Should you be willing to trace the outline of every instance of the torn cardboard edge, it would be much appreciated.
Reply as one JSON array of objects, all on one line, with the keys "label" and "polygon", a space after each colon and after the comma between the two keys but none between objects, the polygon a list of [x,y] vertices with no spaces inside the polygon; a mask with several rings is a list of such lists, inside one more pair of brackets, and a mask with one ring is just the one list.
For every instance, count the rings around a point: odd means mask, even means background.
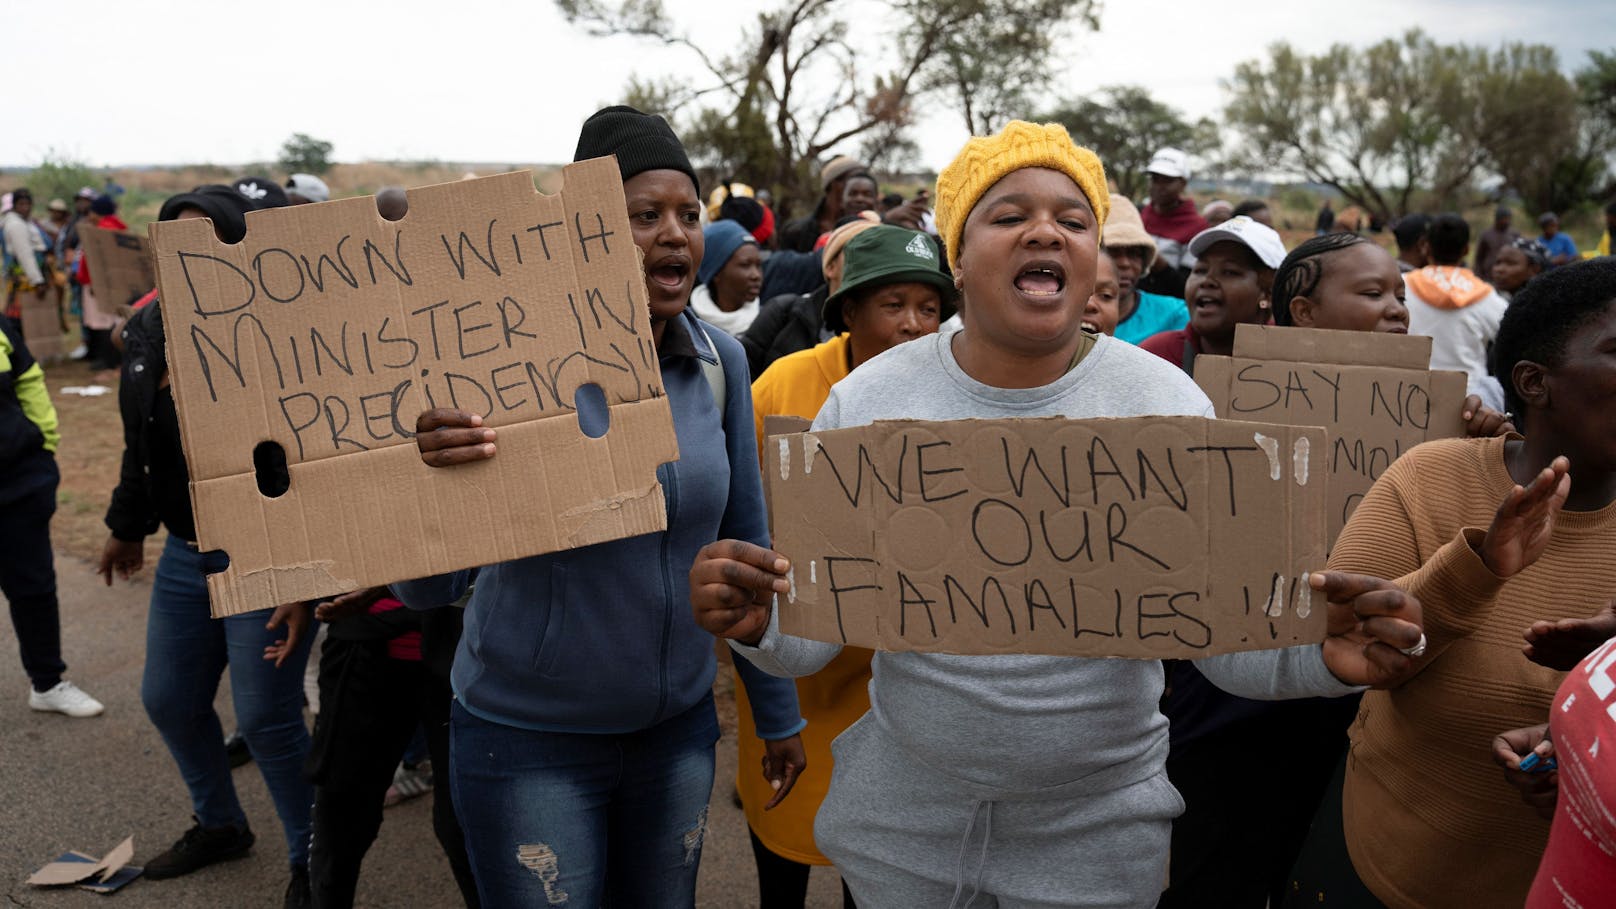
[{"label": "torn cardboard edge", "polygon": [[128,865],[134,853],[133,836],[127,838],[99,860],[84,853],[70,851],[36,871],[25,882],[31,885],[41,887],[55,887],[75,885],[110,893],[141,874],[144,869]]},{"label": "torn cardboard edge", "polygon": [[1241,324],[1236,326],[1232,357],[1239,358],[1362,367],[1382,367],[1429,371],[1433,341],[1429,336],[1383,332],[1360,332],[1267,325]]},{"label": "torn cardboard edge", "polygon": [[[383,220],[368,196],[249,213],[242,243],[221,244],[203,218],[153,224],[170,371],[188,466],[200,549],[227,553],[230,567],[207,578],[215,617],[663,530],[667,515],[655,470],[679,455],[652,334],[643,273],[616,164],[608,157],[568,165],[560,193],[540,194],[527,171],[410,190],[408,213],[398,221]],[[421,463],[413,433],[417,415],[436,405],[474,410],[499,433],[497,458],[442,471]],[[585,386],[599,388],[607,430],[598,438],[585,434],[577,409]],[[273,496],[260,480],[259,448],[282,453],[291,488]]]},{"label": "torn cardboard edge", "polygon": [[772,488],[774,547],[791,560],[791,591],[777,600],[781,631],[817,640],[876,649],[971,654],[1012,653],[1162,659],[1316,643],[1325,637],[1325,603],[1305,579],[1325,564],[1324,430],[1187,416],[1076,420],[1062,418],[879,422],[856,428],[769,437],[765,444],[765,483]]}]

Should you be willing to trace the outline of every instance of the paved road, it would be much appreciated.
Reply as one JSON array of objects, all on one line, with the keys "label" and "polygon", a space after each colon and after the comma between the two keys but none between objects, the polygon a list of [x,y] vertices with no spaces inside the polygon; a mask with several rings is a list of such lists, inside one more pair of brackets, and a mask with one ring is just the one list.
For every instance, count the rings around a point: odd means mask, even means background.
[{"label": "paved road", "polygon": [[[99,855],[133,834],[138,861],[163,850],[190,825],[189,802],[175,767],[139,703],[148,584],[143,580],[106,589],[83,562],[66,558],[58,560],[65,656],[71,678],[108,705],[104,716],[82,721],[30,711],[26,703],[27,685],[15,660],[16,642],[9,622],[0,621],[0,660],[10,681],[0,693],[0,878],[10,906],[187,909],[206,907],[280,907],[286,879],[285,849],[261,778],[251,764],[235,771],[235,783],[259,841],[252,856],[170,881],[136,881],[113,898],[72,890],[42,891],[22,883],[30,872],[69,848]],[[457,906],[458,894],[431,831],[429,801],[423,798],[388,810],[379,839],[367,857],[357,905],[393,909]],[[727,728],[719,749],[718,772],[697,904],[722,909],[757,905],[755,875],[744,820],[729,798],[735,763],[733,732]],[[815,869],[810,889],[810,907],[840,906],[839,888],[832,870]],[[217,702],[227,728],[231,727],[227,681]]]}]

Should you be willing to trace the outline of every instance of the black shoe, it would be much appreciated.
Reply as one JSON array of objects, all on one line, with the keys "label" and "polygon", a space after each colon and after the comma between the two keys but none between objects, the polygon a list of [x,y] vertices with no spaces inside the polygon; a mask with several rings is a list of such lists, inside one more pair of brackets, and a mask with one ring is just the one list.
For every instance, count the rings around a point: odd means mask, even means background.
[{"label": "black shoe", "polygon": [[312,904],[311,890],[309,876],[306,866],[292,866],[291,871],[291,877],[285,893],[284,902],[284,909],[308,909]]},{"label": "black shoe", "polygon": [[231,768],[236,768],[244,765],[252,761],[252,755],[243,736],[237,731],[226,738],[225,745]]},{"label": "black shoe", "polygon": [[168,850],[145,863],[144,876],[150,879],[165,879],[181,876],[215,863],[244,856],[255,842],[255,837],[248,827],[227,826],[205,829],[199,822],[189,830]]}]

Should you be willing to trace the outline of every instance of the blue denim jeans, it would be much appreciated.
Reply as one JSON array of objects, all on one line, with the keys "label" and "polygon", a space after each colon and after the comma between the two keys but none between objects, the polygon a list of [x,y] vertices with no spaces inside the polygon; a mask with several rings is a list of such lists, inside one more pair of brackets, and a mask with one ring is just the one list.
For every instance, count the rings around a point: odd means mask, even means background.
[{"label": "blue denim jeans", "polygon": [[692,907],[715,770],[715,747],[719,734],[711,695],[695,707],[654,727],[634,733],[593,735],[525,730],[480,719],[456,701],[450,718],[452,793],[484,906],[611,905],[614,909]]},{"label": "blue denim jeans", "polygon": [[157,566],[150,605],[142,698],[146,711],[170,750],[191,794],[194,814],[205,827],[247,824],[234,787],[221,722],[213,706],[221,676],[228,665],[237,724],[262,775],[283,826],[291,865],[307,865],[313,789],[302,772],[311,741],[303,716],[303,675],[313,635],[308,633],[280,668],[263,658],[264,647],[285,637],[285,628],[267,629],[268,609],[214,620],[210,615],[204,572],[222,569],[228,560],[222,553],[201,554],[171,535]]}]

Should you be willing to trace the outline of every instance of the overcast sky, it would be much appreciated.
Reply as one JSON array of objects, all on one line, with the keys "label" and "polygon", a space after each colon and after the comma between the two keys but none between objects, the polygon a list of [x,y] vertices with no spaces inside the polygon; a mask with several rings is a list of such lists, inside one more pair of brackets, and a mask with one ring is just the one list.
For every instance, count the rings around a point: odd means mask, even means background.
[{"label": "overcast sky", "polygon": [[[337,160],[389,159],[494,162],[558,162],[570,160],[580,122],[596,107],[617,100],[628,76],[700,75],[690,53],[630,38],[594,39],[566,25],[549,1],[283,0],[272,5],[213,0],[76,0],[54,4],[5,0],[6,127],[0,131],[0,166],[32,166],[52,148],[95,165],[272,161],[283,139],[297,131],[334,142]],[[1075,96],[1108,84],[1137,83],[1190,116],[1216,115],[1225,98],[1218,81],[1278,39],[1315,52],[1337,41],[1364,45],[1419,25],[1442,40],[1495,45],[1504,40],[1542,42],[1556,47],[1567,70],[1581,65],[1588,49],[1616,49],[1616,1],[1567,0],[1548,6],[1517,0],[1220,0],[1172,3],[1147,0],[1110,0],[1103,12],[1099,34],[1079,33],[1061,53],[1058,92]],[[703,45],[724,51],[761,4],[734,0],[665,0]],[[967,138],[956,114],[937,106],[917,131],[926,164],[940,168]],[[881,8],[877,0],[847,0],[858,23],[880,41]]]}]

